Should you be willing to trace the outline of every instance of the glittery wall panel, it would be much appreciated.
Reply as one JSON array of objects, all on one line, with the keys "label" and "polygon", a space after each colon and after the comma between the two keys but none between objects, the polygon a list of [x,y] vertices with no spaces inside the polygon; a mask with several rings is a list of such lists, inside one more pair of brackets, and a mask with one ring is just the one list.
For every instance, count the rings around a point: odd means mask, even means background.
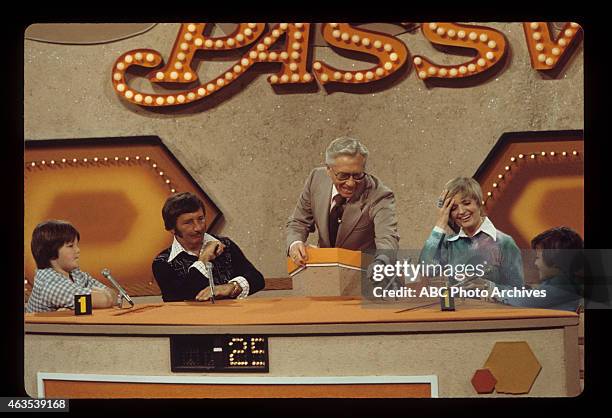
[{"label": "glittery wall panel", "polygon": [[[195,110],[179,110],[175,112],[153,112],[124,104],[113,91],[108,74],[114,60],[125,51],[144,47],[156,49],[167,59],[178,29],[178,24],[160,24],[144,35],[105,45],[81,46],[54,45],[25,41],[25,89],[24,93],[25,137],[30,139],[149,135],[158,135],[222,210],[225,220],[220,232],[234,239],[266,277],[286,277],[286,260],[284,256],[285,225],[310,170],[323,162],[325,148],[331,140],[340,135],[351,135],[361,139],[371,150],[368,169],[395,191],[402,248],[420,248],[433,226],[436,216],[435,201],[446,180],[459,175],[473,175],[504,131],[583,129],[583,53],[581,44],[556,79],[551,79],[532,69],[521,23],[486,23],[506,36],[510,50],[505,66],[493,77],[470,87],[456,88],[425,85],[411,69],[387,88],[365,93],[327,92],[321,89],[312,93],[276,93],[266,80],[266,74],[246,76],[240,88],[227,94],[222,100]],[[440,64],[453,64],[465,61],[465,56],[448,55],[435,48],[418,32],[399,35],[412,55],[423,55]],[[336,67],[354,70],[367,67],[372,64],[350,60],[328,48],[314,47],[314,55]],[[198,66],[201,79],[210,79],[228,67],[226,62],[205,61]]]}]

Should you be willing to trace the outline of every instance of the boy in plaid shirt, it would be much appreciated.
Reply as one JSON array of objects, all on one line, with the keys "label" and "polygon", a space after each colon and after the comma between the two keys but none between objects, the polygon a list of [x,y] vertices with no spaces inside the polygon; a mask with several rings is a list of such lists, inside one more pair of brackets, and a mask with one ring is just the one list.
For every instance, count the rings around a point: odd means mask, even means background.
[{"label": "boy in plaid shirt", "polygon": [[26,307],[26,312],[45,312],[68,309],[74,309],[74,295],[92,294],[92,308],[107,308],[113,306],[118,295],[88,274],[79,270],[79,259],[80,251],[78,245],[80,234],[73,225],[68,222],[56,220],[49,220],[36,226],[32,237],[31,248],[37,267],[32,292]]}]

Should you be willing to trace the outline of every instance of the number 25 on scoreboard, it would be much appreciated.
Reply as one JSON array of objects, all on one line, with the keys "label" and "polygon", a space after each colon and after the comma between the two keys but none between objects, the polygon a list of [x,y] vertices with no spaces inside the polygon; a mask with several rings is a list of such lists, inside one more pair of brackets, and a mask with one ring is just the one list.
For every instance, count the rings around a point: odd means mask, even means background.
[{"label": "number 25 on scoreboard", "polygon": [[92,299],[90,294],[86,294],[84,295],[74,295],[75,301],[75,310],[74,308],[75,315],[92,315]]}]

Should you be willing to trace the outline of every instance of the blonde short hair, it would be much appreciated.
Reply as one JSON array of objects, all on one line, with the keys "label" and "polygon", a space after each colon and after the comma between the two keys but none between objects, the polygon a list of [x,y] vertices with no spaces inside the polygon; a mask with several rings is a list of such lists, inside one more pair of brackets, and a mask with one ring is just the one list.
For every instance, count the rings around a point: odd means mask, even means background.
[{"label": "blonde short hair", "polygon": [[447,196],[452,197],[460,193],[465,197],[474,199],[479,207],[483,206],[482,205],[483,197],[482,190],[478,182],[472,178],[468,177],[456,177],[446,183],[445,188],[448,192]]}]

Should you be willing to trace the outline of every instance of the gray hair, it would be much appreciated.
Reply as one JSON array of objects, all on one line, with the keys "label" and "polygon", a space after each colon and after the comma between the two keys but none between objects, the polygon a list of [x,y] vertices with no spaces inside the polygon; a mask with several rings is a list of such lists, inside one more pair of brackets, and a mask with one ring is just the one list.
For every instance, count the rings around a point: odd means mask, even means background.
[{"label": "gray hair", "polygon": [[369,152],[367,148],[356,139],[344,136],[332,141],[328,147],[325,154],[325,162],[328,166],[334,164],[336,158],[341,155],[345,155],[354,156],[358,154],[367,159]]}]

